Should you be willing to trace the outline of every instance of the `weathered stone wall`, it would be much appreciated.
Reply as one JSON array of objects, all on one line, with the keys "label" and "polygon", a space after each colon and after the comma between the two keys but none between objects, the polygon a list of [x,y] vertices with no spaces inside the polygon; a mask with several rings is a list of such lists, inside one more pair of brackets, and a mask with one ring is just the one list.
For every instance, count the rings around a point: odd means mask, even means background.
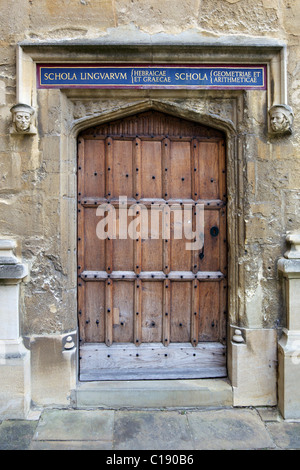
[{"label": "weathered stone wall", "polygon": [[10,107],[16,103],[16,44],[24,40],[93,39],[109,35],[110,39],[139,42],[155,33],[163,40],[173,34],[180,40],[192,34],[201,38],[220,38],[224,35],[243,41],[247,38],[277,38],[287,43],[288,102],[293,108],[295,119],[293,136],[270,138],[266,131],[266,117],[265,94],[260,92],[244,92],[244,125],[239,130],[243,137],[246,159],[243,163],[244,188],[240,198],[243,202],[245,237],[240,247],[240,279],[239,294],[245,309],[241,321],[241,326],[256,328],[264,327],[273,328],[283,325],[285,321],[282,305],[282,295],[277,274],[277,260],[284,253],[286,231],[299,230],[300,155],[299,119],[300,103],[300,67],[298,58],[300,54],[300,6],[298,0],[189,0],[185,2],[174,0],[55,0],[3,0],[1,4],[0,39],[0,237],[16,239],[18,245],[17,254],[29,263],[30,278],[23,287],[21,325],[23,335],[50,333],[60,334],[76,327],[67,312],[74,308],[69,301],[75,297],[67,294],[77,285],[69,280],[62,257],[68,257],[68,246],[61,247],[61,211],[65,210],[59,202],[62,180],[70,172],[75,183],[75,169],[73,163],[61,165],[55,157],[60,135],[67,123],[56,120],[63,115],[56,110],[68,105],[62,93],[41,91],[39,101],[48,100],[47,106],[51,115],[38,114],[39,138],[30,139],[20,136],[16,139],[8,134],[11,118]]}]

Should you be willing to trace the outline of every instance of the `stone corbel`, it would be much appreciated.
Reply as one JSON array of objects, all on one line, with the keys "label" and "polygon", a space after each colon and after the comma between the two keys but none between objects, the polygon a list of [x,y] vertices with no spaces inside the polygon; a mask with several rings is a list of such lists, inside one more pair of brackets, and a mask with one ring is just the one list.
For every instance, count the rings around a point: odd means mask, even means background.
[{"label": "stone corbel", "polygon": [[10,129],[10,134],[15,135],[33,135],[37,134],[37,130],[33,122],[33,118],[36,111],[30,106],[22,103],[17,103],[19,104],[14,105],[10,110],[12,114],[12,125]]},{"label": "stone corbel", "polygon": [[277,104],[272,106],[269,110],[269,127],[271,136],[280,136],[292,134],[292,130],[294,115],[291,107],[285,104]]},{"label": "stone corbel", "polygon": [[282,258],[278,261],[278,270],[283,283],[283,292],[285,304],[286,318],[286,327],[283,329],[281,337],[278,343],[278,402],[279,408],[284,418],[289,419],[300,419],[300,233],[289,233],[286,239],[290,246]]}]

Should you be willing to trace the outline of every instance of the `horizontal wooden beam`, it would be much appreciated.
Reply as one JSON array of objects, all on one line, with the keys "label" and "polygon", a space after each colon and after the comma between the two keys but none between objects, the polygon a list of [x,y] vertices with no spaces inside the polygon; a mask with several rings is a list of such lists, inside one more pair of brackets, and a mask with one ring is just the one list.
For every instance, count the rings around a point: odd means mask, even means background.
[{"label": "horizontal wooden beam", "polygon": [[112,344],[109,348],[104,344],[87,343],[81,346],[80,355],[80,380],[117,380],[129,380],[133,378],[146,379],[157,379],[166,378],[170,379],[191,378],[223,377],[227,376],[226,365],[226,347],[220,343],[213,342],[200,343],[195,347],[188,343],[171,343],[166,347],[160,343],[144,343],[137,346],[133,344]]},{"label": "horizontal wooden beam", "polygon": [[219,199],[200,199],[196,200],[188,199],[167,199],[167,200],[159,198],[143,199],[127,198],[127,202],[118,199],[120,198],[113,198],[109,199],[105,198],[100,198],[84,197],[83,194],[78,202],[82,207],[96,208],[102,204],[108,204],[120,209],[127,209],[134,204],[139,204],[148,207],[160,209],[160,205],[170,205],[168,206],[178,205],[178,210],[182,206],[187,205],[192,207],[203,204],[205,209],[216,209],[226,206],[226,202]]},{"label": "horizontal wooden beam", "polygon": [[145,281],[163,281],[167,279],[178,281],[191,281],[195,279],[205,281],[220,281],[226,277],[221,271],[198,271],[196,274],[191,271],[172,271],[167,274],[162,271],[147,271],[136,273],[133,271],[112,271],[110,274],[105,271],[83,271],[80,276],[84,281],[103,281],[109,278],[116,280],[132,281],[138,279]]}]

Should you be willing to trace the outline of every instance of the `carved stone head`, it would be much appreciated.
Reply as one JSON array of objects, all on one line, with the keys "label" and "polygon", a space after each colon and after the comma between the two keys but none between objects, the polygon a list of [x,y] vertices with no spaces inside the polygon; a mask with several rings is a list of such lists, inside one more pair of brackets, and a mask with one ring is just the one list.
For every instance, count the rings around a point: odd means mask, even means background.
[{"label": "carved stone head", "polygon": [[292,109],[287,105],[275,105],[270,108],[269,112],[270,118],[270,122],[272,133],[277,134],[292,133],[293,116],[294,117]]},{"label": "carved stone head", "polygon": [[34,113],[34,109],[30,106],[25,104],[17,104],[11,108],[13,125],[13,131],[21,134],[32,133],[32,117]]}]

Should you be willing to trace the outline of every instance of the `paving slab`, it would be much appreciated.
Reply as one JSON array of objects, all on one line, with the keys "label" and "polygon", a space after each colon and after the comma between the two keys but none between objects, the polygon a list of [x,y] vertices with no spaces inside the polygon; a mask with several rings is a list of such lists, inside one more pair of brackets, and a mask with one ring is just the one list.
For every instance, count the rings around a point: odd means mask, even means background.
[{"label": "paving slab", "polygon": [[72,409],[59,409],[45,410],[27,420],[6,420],[0,423],[0,450],[101,450],[111,452],[118,451],[152,451],[159,450],[163,451],[232,450],[247,450],[270,449],[281,450],[300,449],[300,421],[284,421],[276,408],[229,408],[212,409],[142,410]]},{"label": "paving slab", "polygon": [[48,451],[52,450],[56,451],[63,450],[99,450],[103,451],[107,450],[108,451],[112,450],[112,442],[94,441],[37,441],[33,440],[28,450],[44,450]]},{"label": "paving slab", "polygon": [[5,420],[0,425],[0,450],[27,450],[29,447],[34,434],[38,423],[37,421],[19,420]]},{"label": "paving slab", "polygon": [[55,441],[71,442],[74,441],[92,441],[102,442],[104,446],[112,443],[113,437],[114,412],[110,410],[46,410],[41,416],[32,441],[43,441],[49,443]]},{"label": "paving slab", "polygon": [[271,449],[275,447],[258,413],[255,410],[226,409],[222,410],[215,410],[196,412],[188,412],[187,415],[188,422],[193,436],[195,449],[200,450],[242,450]]},{"label": "paving slab", "polygon": [[272,438],[277,447],[278,448],[284,450],[293,450],[300,449],[300,422],[284,422],[278,423],[272,422],[274,423],[266,423],[266,427]]},{"label": "paving slab", "polygon": [[178,411],[116,411],[115,416],[114,441],[114,449],[123,450],[188,450],[193,448],[193,440],[188,425],[186,414]]}]

